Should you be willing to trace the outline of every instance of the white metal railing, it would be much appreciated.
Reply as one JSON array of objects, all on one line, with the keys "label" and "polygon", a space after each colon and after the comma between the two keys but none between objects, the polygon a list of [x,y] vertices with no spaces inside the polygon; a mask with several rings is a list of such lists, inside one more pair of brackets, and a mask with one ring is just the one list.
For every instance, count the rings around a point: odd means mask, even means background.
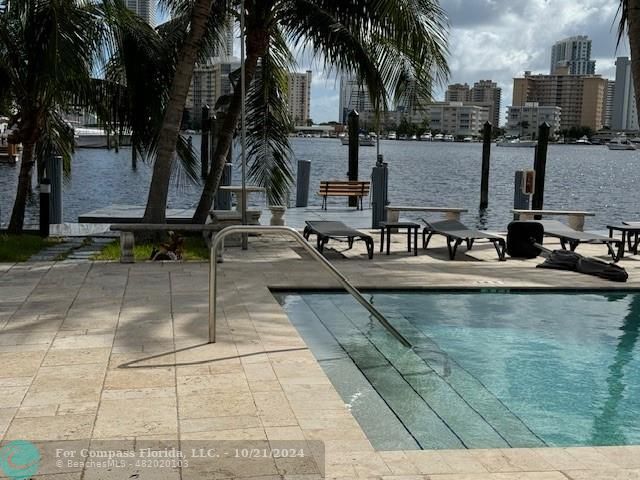
[{"label": "white metal railing", "polygon": [[411,348],[411,345],[403,335],[395,329],[377,309],[363,297],[361,293],[350,283],[346,277],[342,274],[297,231],[293,228],[282,226],[257,226],[236,225],[223,228],[215,237],[212,242],[210,256],[209,287],[209,343],[216,343],[216,323],[217,313],[216,309],[217,287],[217,253],[225,237],[234,234],[243,234],[256,233],[265,235],[286,235],[292,237],[317,261],[323,265],[328,272],[332,274],[345,289],[364,307],[399,341],[407,348]]}]

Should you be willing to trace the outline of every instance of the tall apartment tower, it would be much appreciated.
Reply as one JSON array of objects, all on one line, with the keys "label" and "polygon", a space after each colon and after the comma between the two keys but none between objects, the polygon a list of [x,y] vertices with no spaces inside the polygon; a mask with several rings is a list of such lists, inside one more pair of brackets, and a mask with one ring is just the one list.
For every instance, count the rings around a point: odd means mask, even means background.
[{"label": "tall apartment tower", "polygon": [[497,83],[490,80],[481,80],[473,84],[475,85],[470,89],[470,101],[475,104],[486,104],[489,108],[489,120],[494,127],[498,127],[500,123],[501,95],[501,88],[498,87]]},{"label": "tall apartment tower", "polygon": [[471,91],[469,86],[467,83],[463,84],[458,83],[449,85],[445,94],[445,102],[467,102],[471,101]]},{"label": "tall apartment tower", "polygon": [[603,109],[603,127],[611,128],[612,121],[614,100],[615,92],[615,80],[607,80],[607,87],[605,101]]},{"label": "tall apartment tower", "polygon": [[524,78],[514,78],[513,91],[513,106],[522,106],[530,102],[536,102],[541,106],[556,106],[561,107],[561,129],[568,129],[572,127],[588,126],[596,131],[602,129],[603,113],[607,91],[607,80],[598,75],[569,75],[567,66],[557,70],[557,75],[531,75],[531,72],[525,72]]},{"label": "tall apartment tower", "polygon": [[612,130],[638,130],[639,126],[638,121],[638,113],[636,107],[636,103],[631,68],[631,60],[627,57],[618,57],[616,60],[616,69],[615,90],[613,104],[611,123]]},{"label": "tall apartment tower", "polygon": [[126,0],[126,4],[128,8],[144,19],[150,26],[155,26],[155,20],[156,0]]},{"label": "tall apartment tower", "polygon": [[291,119],[295,126],[306,126],[310,116],[310,103],[311,93],[312,71],[307,71],[304,73],[289,73],[288,78],[288,111]]},{"label": "tall apartment tower", "polygon": [[346,125],[349,112],[354,109],[359,112],[370,111],[374,109],[366,86],[362,85],[354,78],[347,75],[342,75],[340,81],[339,122]]},{"label": "tall apartment tower", "polygon": [[586,36],[573,36],[557,42],[552,46],[550,72],[551,75],[555,74],[558,67],[568,67],[570,75],[591,75],[595,74],[595,60],[591,60],[591,53],[592,41]]}]

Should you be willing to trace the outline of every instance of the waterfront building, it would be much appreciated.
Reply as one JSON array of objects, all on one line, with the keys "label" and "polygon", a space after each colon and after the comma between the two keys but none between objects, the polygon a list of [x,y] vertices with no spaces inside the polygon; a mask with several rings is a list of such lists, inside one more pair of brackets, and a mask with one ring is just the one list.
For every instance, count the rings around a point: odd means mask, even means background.
[{"label": "waterfront building", "polygon": [[471,89],[467,83],[463,84],[458,83],[449,85],[445,94],[445,102],[467,102],[471,101]]},{"label": "waterfront building", "polygon": [[306,126],[310,118],[311,85],[312,81],[312,71],[307,71],[303,73],[290,72],[288,76],[288,110],[290,118],[295,126]]},{"label": "waterfront building", "polygon": [[199,125],[201,121],[201,106],[208,105],[213,109],[219,97],[233,93],[233,89],[229,74],[240,67],[240,59],[233,57],[218,57],[209,59],[209,61],[203,64],[196,64],[193,75],[185,106],[185,110],[189,111],[193,123]]},{"label": "waterfront building", "polygon": [[561,122],[561,129],[586,126],[595,131],[600,130],[603,124],[603,115],[607,86],[607,80],[598,75],[569,75],[569,68],[565,66],[558,69],[554,75],[532,75],[528,70],[522,78],[514,78],[512,106],[522,106],[530,102],[535,102],[542,106],[557,106],[562,109]]},{"label": "waterfront building", "polygon": [[542,106],[535,102],[528,102],[521,106],[507,106],[507,117],[506,130],[508,135],[513,136],[533,138],[537,137],[539,125],[544,122],[549,123],[551,135],[555,135],[559,132],[561,125],[561,108],[556,106]]},{"label": "waterfront building", "polygon": [[603,127],[611,128],[612,122],[613,109],[615,92],[615,81],[611,80],[607,80],[607,87],[604,106],[603,109]]},{"label": "waterfront building", "polygon": [[126,6],[131,10],[144,19],[147,23],[153,27],[156,21],[155,15],[156,7],[156,0],[126,0]]},{"label": "waterfront building", "polygon": [[501,88],[498,87],[497,83],[490,80],[481,80],[473,84],[475,85],[470,89],[470,100],[472,104],[489,107],[489,120],[494,127],[498,127],[500,123],[501,97]]},{"label": "waterfront building", "polygon": [[489,119],[489,110],[488,106],[473,105],[462,102],[446,102],[435,102],[426,106],[426,113],[429,120],[429,126],[432,132],[437,130],[444,134],[450,134],[455,136],[468,137],[479,137],[481,133],[483,126]]},{"label": "waterfront building", "polygon": [[550,72],[551,75],[555,74],[558,68],[568,67],[570,75],[595,75],[595,60],[591,60],[592,41],[586,36],[573,36],[557,42],[552,46]]},{"label": "waterfront building", "polygon": [[342,75],[340,81],[339,118],[340,123],[346,124],[349,112],[355,109],[360,115],[364,112],[373,110],[373,105],[371,101],[366,87],[353,77],[346,75]]},{"label": "waterfront building", "polygon": [[638,130],[638,116],[631,69],[631,60],[627,57],[618,57],[616,60],[616,71],[615,90],[612,109],[611,128],[614,130]]}]

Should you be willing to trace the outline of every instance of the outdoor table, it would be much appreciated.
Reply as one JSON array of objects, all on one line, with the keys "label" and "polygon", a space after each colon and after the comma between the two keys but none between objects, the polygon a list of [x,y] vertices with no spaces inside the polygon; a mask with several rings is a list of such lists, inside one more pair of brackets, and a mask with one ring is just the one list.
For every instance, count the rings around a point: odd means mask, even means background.
[{"label": "outdoor table", "polygon": [[381,235],[380,246],[380,252],[383,252],[384,241],[386,233],[386,254],[390,255],[390,240],[392,231],[397,231],[397,229],[407,229],[407,248],[410,253],[412,249],[412,233],[413,235],[413,248],[414,256],[417,256],[417,237],[420,226],[419,224],[411,222],[380,222]]},{"label": "outdoor table", "polygon": [[227,186],[220,186],[219,189],[221,191],[230,192],[236,195],[237,201],[236,211],[242,212],[243,208],[243,204],[247,203],[248,194],[253,193],[260,192],[264,192],[267,190],[263,187],[255,186],[246,186],[245,194],[243,199],[242,190],[243,192],[242,186],[234,185]]},{"label": "outdoor table", "polygon": [[609,237],[612,238],[615,231],[621,232],[622,240],[622,246],[620,250],[620,258],[624,258],[625,243],[627,246],[627,251],[636,255],[638,254],[638,250],[640,237],[640,224],[622,224],[618,225],[607,225],[609,232]]}]

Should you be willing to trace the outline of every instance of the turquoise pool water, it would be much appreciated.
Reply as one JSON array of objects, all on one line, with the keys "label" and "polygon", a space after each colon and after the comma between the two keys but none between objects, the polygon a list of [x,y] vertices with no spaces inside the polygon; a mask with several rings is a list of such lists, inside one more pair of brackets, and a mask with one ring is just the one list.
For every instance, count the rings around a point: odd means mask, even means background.
[{"label": "turquoise pool water", "polygon": [[485,448],[640,444],[640,293],[552,293],[516,292],[422,293],[378,293],[367,296],[414,345],[412,350],[403,348],[349,295],[336,293],[278,294],[280,302],[375,447],[381,449]]}]

